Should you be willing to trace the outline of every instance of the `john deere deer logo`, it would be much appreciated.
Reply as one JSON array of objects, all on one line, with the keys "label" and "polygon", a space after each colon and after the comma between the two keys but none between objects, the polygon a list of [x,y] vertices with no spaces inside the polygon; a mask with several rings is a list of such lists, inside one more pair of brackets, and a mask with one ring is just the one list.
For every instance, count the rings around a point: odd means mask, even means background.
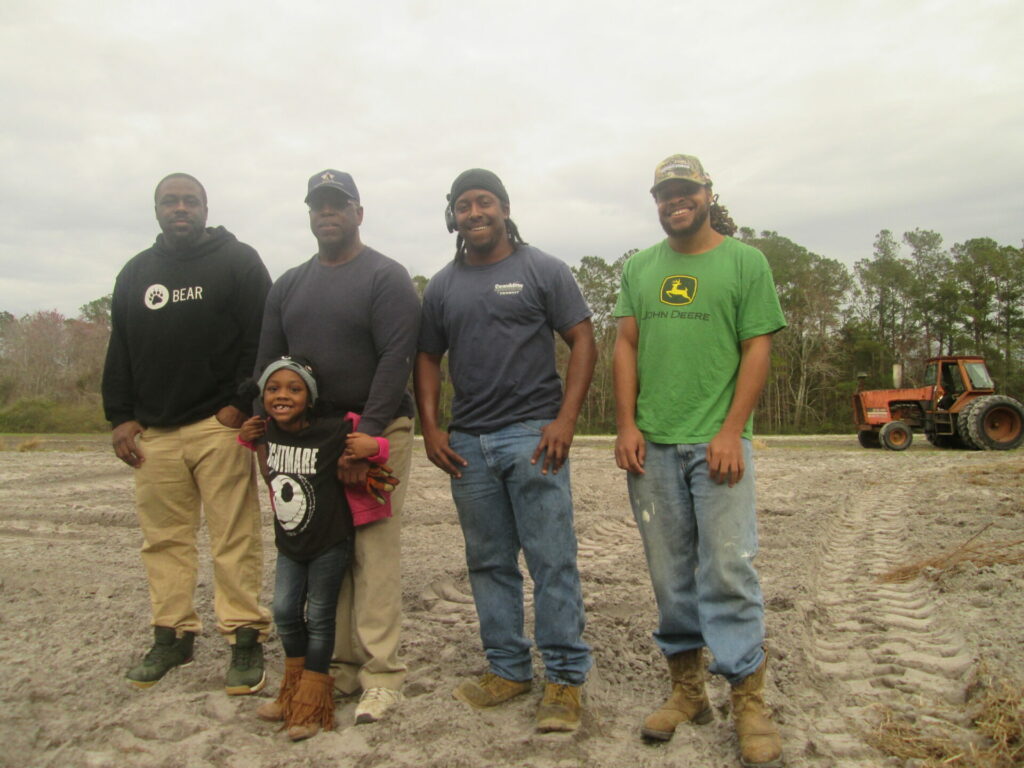
[{"label": "john deere deer logo", "polygon": [[662,285],[660,299],[662,303],[677,306],[688,305],[693,301],[696,295],[697,281],[695,277],[683,275],[674,275],[665,278]]}]

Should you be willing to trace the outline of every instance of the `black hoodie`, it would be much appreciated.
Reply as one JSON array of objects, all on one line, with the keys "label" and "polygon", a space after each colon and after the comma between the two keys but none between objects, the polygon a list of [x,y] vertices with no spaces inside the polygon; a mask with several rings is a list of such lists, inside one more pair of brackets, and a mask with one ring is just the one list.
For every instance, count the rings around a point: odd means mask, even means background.
[{"label": "black hoodie", "polygon": [[222,227],[208,228],[206,240],[181,253],[168,248],[162,234],[152,247],[133,257],[117,276],[112,299],[112,330],[104,370],[102,390],[105,415],[113,426],[135,419],[145,426],[180,426],[207,418],[229,403],[248,413],[252,402],[238,393],[239,384],[252,374],[257,350],[264,303],[272,280],[256,251]]}]

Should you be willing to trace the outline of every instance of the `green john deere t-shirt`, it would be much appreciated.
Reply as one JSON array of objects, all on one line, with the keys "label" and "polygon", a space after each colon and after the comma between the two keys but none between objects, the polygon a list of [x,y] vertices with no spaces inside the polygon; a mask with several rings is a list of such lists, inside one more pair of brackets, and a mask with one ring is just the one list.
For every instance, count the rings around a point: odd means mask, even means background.
[{"label": "green john deere t-shirt", "polygon": [[[740,341],[760,335],[773,333],[786,326],[768,262],[760,251],[728,236],[720,245],[705,253],[690,255],[677,253],[664,241],[632,256],[624,265],[615,316],[635,316],[639,329],[636,425],[650,442],[666,444],[708,443],[718,432],[732,401],[740,358]],[[744,428],[743,437],[752,436],[752,416]]]}]

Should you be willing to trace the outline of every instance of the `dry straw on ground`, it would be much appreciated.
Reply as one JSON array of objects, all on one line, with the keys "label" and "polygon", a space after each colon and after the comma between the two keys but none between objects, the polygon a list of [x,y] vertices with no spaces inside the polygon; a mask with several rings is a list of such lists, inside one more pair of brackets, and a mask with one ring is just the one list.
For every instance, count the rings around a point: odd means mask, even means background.
[{"label": "dry straw on ground", "polygon": [[984,466],[975,467],[967,473],[967,484],[982,486],[997,486],[1002,488],[1019,487],[1024,483],[1024,461],[1016,467],[1008,467],[1004,465]]},{"label": "dry straw on ground", "polygon": [[961,739],[955,739],[948,734],[929,730],[896,714],[890,709],[883,710],[881,720],[875,730],[867,735],[867,740],[882,752],[904,760],[916,760],[921,768],[938,768],[943,765],[958,768],[1018,768],[1024,764],[1024,683],[1016,680],[999,680],[984,674],[984,683],[976,688],[977,693],[969,704],[976,714],[971,717],[975,729],[964,734]]},{"label": "dry straw on ground", "polygon": [[878,580],[882,582],[904,582],[909,581],[923,574],[933,579],[937,579],[966,562],[971,562],[976,568],[998,564],[1017,564],[1024,563],[1024,539],[1007,542],[979,542],[978,538],[991,527],[990,523],[960,545],[943,553],[892,569],[882,574]]}]

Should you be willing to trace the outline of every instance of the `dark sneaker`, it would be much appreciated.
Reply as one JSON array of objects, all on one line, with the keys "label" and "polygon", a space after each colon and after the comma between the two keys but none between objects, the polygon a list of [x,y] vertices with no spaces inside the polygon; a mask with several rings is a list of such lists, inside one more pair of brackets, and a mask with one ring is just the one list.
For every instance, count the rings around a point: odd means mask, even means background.
[{"label": "dark sneaker", "polygon": [[225,690],[228,695],[245,695],[259,692],[264,686],[266,681],[264,668],[263,649],[259,639],[259,631],[249,627],[242,627],[235,632],[236,642],[231,646],[232,658],[226,675]]},{"label": "dark sneaker", "polygon": [[166,675],[173,667],[186,666],[192,663],[195,632],[185,632],[181,638],[177,638],[175,628],[155,626],[154,631],[155,642],[142,661],[127,672],[126,678],[130,684],[143,689],[150,687],[155,684]]}]

